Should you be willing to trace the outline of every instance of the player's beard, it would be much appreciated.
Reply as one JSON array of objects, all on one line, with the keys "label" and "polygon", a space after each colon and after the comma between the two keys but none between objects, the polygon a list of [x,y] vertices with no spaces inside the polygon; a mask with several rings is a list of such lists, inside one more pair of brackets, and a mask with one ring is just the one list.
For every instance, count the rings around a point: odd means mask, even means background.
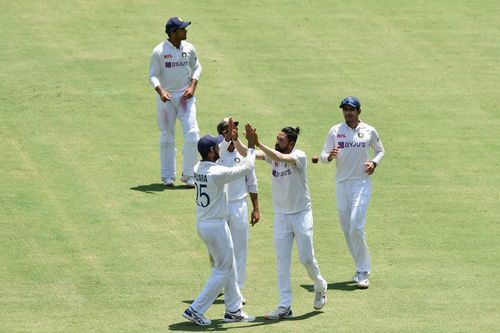
[{"label": "player's beard", "polygon": [[284,150],[277,144],[275,144],[275,150],[281,153],[284,153]]}]

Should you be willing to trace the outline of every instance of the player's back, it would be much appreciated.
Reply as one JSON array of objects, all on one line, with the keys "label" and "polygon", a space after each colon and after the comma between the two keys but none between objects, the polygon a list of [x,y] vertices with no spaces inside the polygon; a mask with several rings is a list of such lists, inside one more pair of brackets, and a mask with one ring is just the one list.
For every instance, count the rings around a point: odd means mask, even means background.
[{"label": "player's back", "polygon": [[218,165],[213,162],[206,161],[202,161],[196,165],[194,170],[195,174],[194,175],[196,191],[196,203],[197,221],[208,221],[225,220],[227,213],[227,196],[226,191],[224,191],[225,184],[221,184],[215,181],[214,174],[217,174]]}]

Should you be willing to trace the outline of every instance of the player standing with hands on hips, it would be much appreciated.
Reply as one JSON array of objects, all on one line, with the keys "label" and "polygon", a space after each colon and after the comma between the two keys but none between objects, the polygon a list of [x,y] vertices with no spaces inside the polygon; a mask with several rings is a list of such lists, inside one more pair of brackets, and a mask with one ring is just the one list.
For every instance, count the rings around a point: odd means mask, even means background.
[{"label": "player standing with hands on hips", "polygon": [[167,21],[165,30],[168,35],[168,39],[156,46],[152,53],[149,74],[150,81],[158,94],[157,99],[157,120],[160,131],[160,149],[161,181],[166,186],[173,186],[176,178],[176,160],[175,131],[176,117],[180,120],[184,136],[183,159],[183,168],[181,180],[189,187],[194,188],[194,166],[197,162],[197,156],[196,145],[199,139],[199,129],[196,117],[196,99],[194,95],[202,69],[197,57],[196,51],[193,45],[185,41],[187,33],[186,27],[192,23],[177,17],[172,17]]},{"label": "player standing with hands on hips", "polygon": [[[223,141],[223,136],[213,137],[208,135],[201,138],[198,143],[197,147],[202,159],[195,167],[197,232],[208,248],[209,255],[213,258],[214,264],[210,277],[203,289],[196,299],[185,311],[182,316],[201,326],[211,325],[211,321],[203,315],[216,299],[220,291],[224,288],[225,313],[223,320],[227,322],[252,322],[256,318],[248,315],[242,310],[242,297],[236,280],[237,278],[236,266],[231,235],[227,221],[228,208],[227,189],[226,184],[249,175],[254,168],[255,154],[254,148],[256,139],[253,129],[248,123],[246,127],[248,146],[248,154],[241,165],[232,167],[226,167],[215,163],[219,158],[219,144]],[[232,133],[234,125],[230,118],[229,129]]]},{"label": "player standing with hands on hips", "polygon": [[[304,266],[309,276],[313,280],[315,294],[314,309],[319,310],[323,308],[327,300],[327,283],[320,273],[319,266],[314,254],[313,241],[313,219],[310,196],[307,181],[307,159],[305,153],[295,147],[300,128],[285,127],[277,133],[276,141],[274,149],[260,143],[257,134],[255,144],[262,150],[256,152],[256,158],[268,162],[272,167],[272,191],[274,214],[274,236],[278,279],[279,301],[278,307],[273,311],[265,316],[266,319],[287,319],[293,316],[291,307],[292,301],[292,294],[290,273],[293,241],[296,241],[300,261]],[[245,156],[245,147],[238,141],[234,141],[239,152]]]},{"label": "player standing with hands on hips", "polygon": [[[369,288],[369,276],[371,269],[371,262],[369,250],[367,246],[365,228],[367,210],[371,195],[371,182],[370,178],[378,164],[382,161],[385,152],[381,141],[375,128],[361,121],[359,117],[361,110],[360,101],[355,97],[350,96],[343,99],[340,104],[345,121],[332,127],[329,131],[320,156],[321,161],[326,163],[336,159],[336,200],[340,223],[349,249],[356,265],[356,272],[352,279],[361,288]],[[370,160],[370,146],[374,151],[374,157]]]}]

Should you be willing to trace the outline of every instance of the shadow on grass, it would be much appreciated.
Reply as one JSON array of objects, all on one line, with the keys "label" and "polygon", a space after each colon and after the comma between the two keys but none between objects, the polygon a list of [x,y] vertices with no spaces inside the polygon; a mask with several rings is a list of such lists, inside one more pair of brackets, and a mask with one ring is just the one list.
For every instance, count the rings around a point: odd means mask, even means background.
[{"label": "shadow on grass", "polygon": [[[217,299],[212,303],[215,304],[224,304],[224,299]],[[188,304],[191,304],[195,301],[193,300],[185,300],[181,302]]]},{"label": "shadow on grass", "polygon": [[[351,291],[358,290],[357,284],[351,281],[342,281],[344,282],[340,282],[332,283],[328,284],[328,290],[336,290]],[[314,286],[312,285],[302,285],[300,286],[310,292],[314,292]]]},{"label": "shadow on grass", "polygon": [[160,183],[151,183],[153,184],[145,185],[141,185],[134,187],[129,188],[132,190],[139,191],[150,194],[154,194],[155,192],[159,192],[177,190],[189,190],[194,189],[186,186],[187,185],[179,185],[168,187],[167,187]]},{"label": "shadow on grass", "polygon": [[[279,320],[267,320],[262,316],[258,316],[254,322],[250,322],[240,323],[236,326],[232,323],[227,323],[220,319],[212,320],[211,325],[207,326],[198,326],[190,321],[186,321],[169,325],[169,330],[174,331],[225,331],[233,329],[238,329],[254,327],[260,327],[274,324],[280,322]],[[304,320],[323,313],[324,312],[318,311],[314,311],[307,313],[288,319],[281,321],[291,321]]]}]

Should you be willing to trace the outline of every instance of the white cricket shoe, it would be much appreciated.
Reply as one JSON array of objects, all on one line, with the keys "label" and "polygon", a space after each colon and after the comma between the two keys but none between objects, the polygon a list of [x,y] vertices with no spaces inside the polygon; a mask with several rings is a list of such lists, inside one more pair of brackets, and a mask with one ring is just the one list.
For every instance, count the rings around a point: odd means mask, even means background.
[{"label": "white cricket shoe", "polygon": [[265,315],[264,318],[269,320],[273,320],[284,319],[293,318],[293,315],[291,307],[283,307],[281,306],[277,308],[277,309],[270,313]]},{"label": "white cricket shoe", "polygon": [[185,318],[193,322],[197,325],[202,326],[207,326],[211,324],[211,321],[204,316],[204,315],[197,312],[190,306],[184,311],[185,312],[181,315]]},{"label": "white cricket shoe", "polygon": [[162,184],[167,187],[171,187],[174,186],[174,179],[170,178],[162,177],[161,180]]},{"label": "white cricket shoe", "polygon": [[369,281],[368,276],[369,278],[369,272],[365,272],[358,272],[357,275],[357,284],[358,288],[365,289],[369,287]]},{"label": "white cricket shoe", "polygon": [[190,176],[185,176],[183,175],[180,179],[180,181],[185,183],[187,187],[192,188],[196,187],[195,186],[194,181],[194,177]]},{"label": "white cricket shoe", "polygon": [[226,310],[223,320],[226,322],[251,322],[255,321],[256,318],[247,314],[240,308],[240,309],[234,312],[233,312]]},{"label": "white cricket shoe", "polygon": [[[351,281],[355,283],[356,283],[360,280],[358,280],[358,276],[359,272],[355,272],[355,273],[352,278]],[[370,274],[370,272],[368,272],[368,277]]]},{"label": "white cricket shoe", "polygon": [[314,309],[316,310],[320,310],[323,308],[327,301],[327,290],[325,289],[324,291],[315,293],[314,305]]}]

